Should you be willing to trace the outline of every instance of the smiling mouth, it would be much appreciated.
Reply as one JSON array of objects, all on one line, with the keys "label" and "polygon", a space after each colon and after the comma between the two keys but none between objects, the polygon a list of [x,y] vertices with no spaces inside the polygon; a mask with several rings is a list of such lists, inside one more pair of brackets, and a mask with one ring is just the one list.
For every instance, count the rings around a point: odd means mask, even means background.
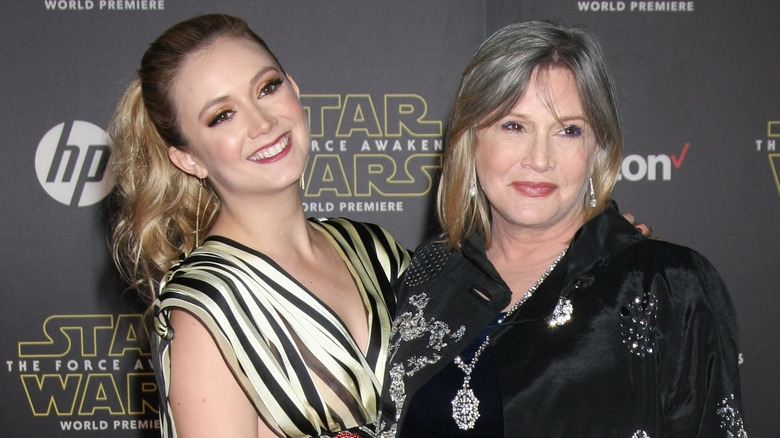
[{"label": "smiling mouth", "polygon": [[272,158],[282,153],[289,144],[290,140],[290,135],[288,134],[282,137],[277,143],[272,146],[263,149],[250,156],[248,159],[255,162]]}]

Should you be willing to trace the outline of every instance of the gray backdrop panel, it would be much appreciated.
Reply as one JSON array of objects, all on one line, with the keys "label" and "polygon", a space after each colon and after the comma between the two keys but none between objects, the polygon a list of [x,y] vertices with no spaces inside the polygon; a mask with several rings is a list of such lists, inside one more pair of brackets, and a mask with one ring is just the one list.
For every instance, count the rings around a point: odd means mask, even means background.
[{"label": "gray backdrop panel", "polygon": [[[202,12],[225,12],[243,17],[265,39],[300,86],[310,113],[314,143],[308,169],[306,208],[312,216],[344,216],[383,224],[410,248],[433,231],[431,177],[435,175],[441,136],[459,75],[473,51],[486,36],[507,23],[534,18],[550,18],[587,25],[600,36],[616,79],[626,132],[623,178],[615,194],[621,208],[654,227],[656,236],[698,249],[714,263],[731,289],[740,319],[744,412],[751,436],[771,436],[780,425],[773,411],[780,343],[774,309],[780,306],[776,265],[780,232],[774,224],[780,214],[780,154],[774,146],[780,135],[779,2],[773,0],[660,2],[638,1],[515,0],[277,1],[175,1],[69,1],[37,0],[4,7],[0,17],[3,69],[0,93],[2,98],[0,196],[2,204],[0,273],[5,304],[0,311],[2,329],[0,413],[5,420],[4,436],[81,436],[87,428],[93,436],[122,437],[155,436],[156,398],[140,318],[141,306],[131,294],[123,294],[107,250],[102,195],[111,180],[99,167],[106,140],[99,136],[149,42],[171,24]],[[398,104],[412,105],[419,121],[399,115]],[[74,166],[70,179],[65,165],[72,159]],[[323,101],[335,107],[320,111]],[[51,168],[59,171],[46,183]],[[359,121],[356,110],[369,117]]]}]

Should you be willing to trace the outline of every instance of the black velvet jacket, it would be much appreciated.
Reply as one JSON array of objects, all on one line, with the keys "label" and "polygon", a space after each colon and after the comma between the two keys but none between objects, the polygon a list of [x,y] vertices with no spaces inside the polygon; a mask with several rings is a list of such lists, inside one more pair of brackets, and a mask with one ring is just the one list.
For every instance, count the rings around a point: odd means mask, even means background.
[{"label": "black velvet jacket", "polygon": [[[735,313],[723,281],[707,260],[693,250],[658,240],[646,239],[614,209],[608,209],[579,229],[565,257],[529,300],[491,333],[491,348],[502,406],[504,436],[541,437],[686,437],[747,437],[742,423]],[[418,436],[415,431],[403,428],[406,410],[413,395],[479,335],[509,303],[511,292],[486,257],[483,238],[475,235],[463,243],[462,250],[449,252],[439,237],[420,246],[400,286],[397,317],[393,330],[378,429],[380,437]],[[573,309],[570,320],[559,326],[549,322],[558,301],[569,300]],[[478,419],[472,436],[480,436],[481,427]],[[430,418],[433,422],[453,422],[452,418]]]}]

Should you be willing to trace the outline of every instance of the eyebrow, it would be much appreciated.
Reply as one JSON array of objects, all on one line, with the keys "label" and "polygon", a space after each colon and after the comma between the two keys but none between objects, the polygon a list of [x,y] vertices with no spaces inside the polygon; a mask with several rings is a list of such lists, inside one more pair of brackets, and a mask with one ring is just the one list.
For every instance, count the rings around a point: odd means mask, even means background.
[{"label": "eyebrow", "polygon": [[275,71],[281,75],[282,74],[280,70],[274,66],[267,66],[258,71],[256,75],[254,76],[250,82],[250,84],[254,86],[255,85],[263,78],[268,71]]},{"label": "eyebrow", "polygon": [[583,115],[573,115],[571,116],[559,116],[558,119],[563,122],[568,121],[577,120],[581,120],[588,123],[588,119]]},{"label": "eyebrow", "polygon": [[[281,74],[281,71],[277,67],[273,66],[268,66],[261,69],[254,75],[250,81],[250,86],[255,86],[266,75],[268,71],[275,71]],[[207,102],[199,113],[198,116],[199,120],[206,113],[208,109],[214,106],[227,99],[229,96],[220,96]]]},{"label": "eyebrow", "polygon": [[[570,115],[557,115],[556,113],[555,117],[559,120],[557,121],[563,122],[573,120],[580,120],[588,122],[588,120],[585,114]],[[527,113],[520,113],[511,111],[501,118],[511,117],[515,117],[523,119],[531,118],[531,115]]]}]

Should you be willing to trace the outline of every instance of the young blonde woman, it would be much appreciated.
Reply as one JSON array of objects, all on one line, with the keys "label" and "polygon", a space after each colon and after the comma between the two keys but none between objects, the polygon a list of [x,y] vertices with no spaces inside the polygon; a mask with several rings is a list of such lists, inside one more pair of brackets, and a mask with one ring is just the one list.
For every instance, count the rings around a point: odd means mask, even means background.
[{"label": "young blonde woman", "polygon": [[310,141],[307,121],[299,99],[299,89],[263,41],[238,18],[222,15],[205,15],[177,24],[161,35],[144,54],[137,78],[124,94],[110,125],[117,183],[113,243],[116,265],[149,302],[155,325],[151,336],[161,403],[162,432],[165,437],[364,436],[375,419],[386,353],[394,301],[391,284],[407,267],[409,254],[380,227],[341,219],[307,220],[302,209],[299,184],[308,155]]}]

